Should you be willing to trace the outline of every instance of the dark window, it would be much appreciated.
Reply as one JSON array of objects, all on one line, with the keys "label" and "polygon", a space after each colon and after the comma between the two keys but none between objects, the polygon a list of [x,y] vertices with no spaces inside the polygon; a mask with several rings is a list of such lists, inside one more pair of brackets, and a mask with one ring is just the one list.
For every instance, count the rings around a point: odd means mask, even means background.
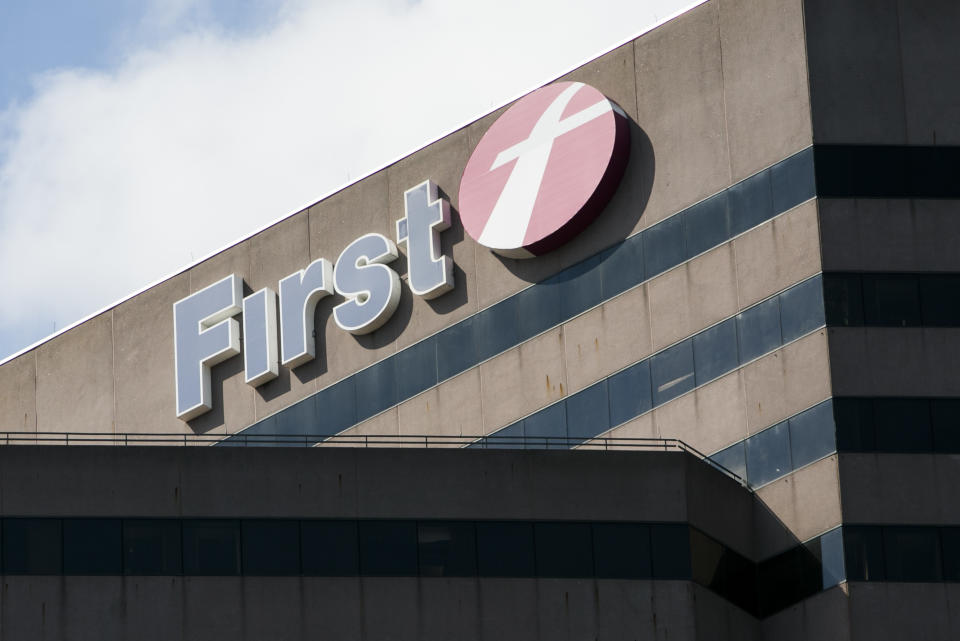
[{"label": "dark window", "polygon": [[943,579],[946,581],[956,582],[960,581],[960,527],[942,527],[940,531],[942,558]]},{"label": "dark window", "polygon": [[356,404],[358,421],[362,421],[396,404],[398,400],[398,388],[395,368],[396,362],[394,358],[388,358],[360,371],[353,376],[355,382],[357,398]]},{"label": "dark window", "polygon": [[695,384],[692,341],[685,340],[651,357],[651,370],[654,405],[660,405],[694,388]]},{"label": "dark window", "polygon": [[518,297],[511,296],[496,304],[478,313],[476,317],[478,325],[476,332],[477,346],[477,361],[484,360],[513,347],[529,337],[521,337],[518,319]]},{"label": "dark window", "polygon": [[864,322],[862,291],[860,276],[856,274],[824,274],[823,279],[826,320],[828,325],[837,326],[861,326]]},{"label": "dark window", "polygon": [[568,449],[566,438],[567,434],[565,407],[564,403],[560,402],[545,408],[524,419],[523,424],[523,433],[526,446],[535,449]]},{"label": "dark window", "polygon": [[689,526],[685,524],[651,525],[651,553],[654,579],[691,579]]},{"label": "dark window", "polygon": [[893,399],[874,399],[874,420],[876,444],[876,450],[882,452],[932,452],[932,436],[928,401],[921,399]]},{"label": "dark window", "polygon": [[239,522],[234,520],[185,520],[183,524],[183,533],[184,575],[213,575],[230,576],[240,574],[240,541]]},{"label": "dark window", "polygon": [[790,445],[788,423],[784,422],[765,430],[751,437],[746,440],[747,474],[751,486],[756,487],[778,478],[791,471]]},{"label": "dark window", "polygon": [[728,189],[732,231],[734,235],[741,233],[770,219],[774,215],[769,170],[765,170],[732,186]]},{"label": "dark window", "polygon": [[844,542],[846,575],[848,580],[855,581],[885,581],[883,545],[881,529],[876,527],[864,526],[844,526],[842,529]]},{"label": "dark window", "polygon": [[437,384],[436,341],[435,337],[430,337],[422,341],[399,351],[395,357],[395,363],[398,386],[398,400],[403,400],[411,397]]},{"label": "dark window", "polygon": [[684,245],[683,216],[675,215],[643,231],[643,255],[645,262],[645,274],[648,279],[668,270],[684,262],[686,255]]},{"label": "dark window", "polygon": [[601,275],[603,297],[608,299],[644,281],[643,240],[643,233],[635,235],[606,251],[602,254]]},{"label": "dark window", "polygon": [[924,275],[920,281],[920,295],[922,311],[922,323],[926,326],[949,327],[960,327],[960,276],[954,275]]},{"label": "dark window", "polygon": [[600,266],[602,254],[597,254],[566,269],[553,277],[558,286],[557,294],[560,298],[561,317],[565,319],[570,318],[602,302],[601,266]]},{"label": "dark window", "polygon": [[76,518],[63,520],[63,567],[65,575],[122,575],[121,542],[121,523],[119,519],[91,519]]},{"label": "dark window", "polygon": [[319,423],[317,432],[327,435],[337,434],[356,423],[356,396],[354,378],[348,377],[331,386],[320,391],[315,397]]},{"label": "dark window", "polygon": [[533,528],[531,523],[513,522],[478,522],[476,525],[477,539],[478,571],[480,576],[493,577],[535,577]]},{"label": "dark window", "polygon": [[920,309],[918,277],[907,275],[878,275],[864,274],[862,277],[864,301],[864,320],[867,325],[876,326],[920,326]]},{"label": "dark window", "polygon": [[701,385],[735,369],[738,363],[737,331],[735,319],[729,319],[698,334],[693,337],[693,344],[696,378],[696,384]]},{"label": "dark window", "polygon": [[888,526],[883,528],[886,580],[891,581],[939,581],[941,577],[941,570],[938,533],[935,527],[902,527]]},{"label": "dark window", "polygon": [[690,551],[693,580],[709,588],[747,611],[755,612],[756,592],[756,566],[744,557],[695,529],[690,528]]},{"label": "dark window", "polygon": [[610,425],[615,426],[652,409],[651,386],[649,360],[644,360],[608,378],[608,387],[610,414]]},{"label": "dark window", "polygon": [[764,617],[772,614],[808,596],[820,591],[822,582],[820,564],[819,560],[814,552],[819,552],[819,545],[814,542],[815,551],[803,545],[797,546],[760,563],[758,567],[760,611]]},{"label": "dark window", "polygon": [[646,579],[652,577],[650,542],[650,531],[648,526],[636,524],[626,524],[611,523],[607,524],[594,524],[592,528],[595,570],[597,578]]},{"label": "dark window", "polygon": [[[320,427],[316,405],[316,398],[311,397],[292,405],[257,425],[256,433],[248,435],[249,442],[255,442],[259,435],[263,440],[276,442],[287,439],[278,438],[277,435],[317,434],[325,431]],[[241,437],[248,437],[245,431]],[[293,439],[303,443],[302,439]]]},{"label": "dark window", "polygon": [[869,399],[853,398],[834,398],[833,402],[837,433],[837,447],[840,452],[866,452],[875,451],[876,446],[873,423],[873,404]]},{"label": "dark window", "polygon": [[746,480],[747,476],[745,450],[745,444],[741,441],[730,446],[712,455],[709,459],[714,462],[743,479]]},{"label": "dark window", "polygon": [[727,194],[723,192],[690,207],[683,213],[684,229],[687,257],[695,256],[730,239],[729,217],[727,203]]},{"label": "dark window", "polygon": [[3,521],[3,543],[2,548],[4,573],[20,575],[56,575],[62,573],[62,540],[61,521],[57,519],[10,518]]},{"label": "dark window", "polygon": [[601,381],[567,398],[565,402],[568,434],[579,442],[586,439],[577,437],[593,437],[607,430],[610,426],[607,387],[607,381]]},{"label": "dark window", "polygon": [[746,310],[737,316],[740,357],[741,364],[774,350],[781,345],[779,305],[778,299],[773,298]]},{"label": "dark window", "polygon": [[780,311],[783,342],[789,342],[819,327],[823,326],[825,322],[822,280],[817,276],[795,286],[780,294]]},{"label": "dark window", "polygon": [[302,573],[307,576],[356,576],[359,570],[357,522],[349,520],[306,520],[301,522],[301,545]]},{"label": "dark window", "polygon": [[418,523],[419,571],[421,576],[475,576],[477,572],[475,528],[473,522],[441,522],[426,521]]},{"label": "dark window", "polygon": [[960,399],[933,399],[931,405],[934,451],[942,453],[960,453]]},{"label": "dark window", "polygon": [[360,521],[358,525],[360,564],[361,574],[367,576],[418,576],[417,544],[417,529],[415,521]]},{"label": "dark window", "polygon": [[789,425],[792,467],[798,468],[836,451],[836,441],[832,402],[827,401],[805,411],[788,420]]},{"label": "dark window", "polygon": [[843,540],[841,527],[826,533],[820,537],[822,571],[821,576],[823,589],[827,589],[840,583],[845,580]]},{"label": "dark window", "polygon": [[519,335],[524,340],[534,336],[556,325],[564,320],[561,313],[560,300],[557,283],[548,279],[532,286],[516,294]]},{"label": "dark window", "polygon": [[278,576],[300,575],[300,526],[296,520],[243,520],[242,526],[243,573],[249,575]]},{"label": "dark window", "polygon": [[543,577],[591,577],[594,572],[593,566],[591,530],[589,524],[573,523],[538,523],[534,525],[535,539],[535,551],[537,575]]},{"label": "dark window", "polygon": [[438,381],[444,381],[468,369],[477,363],[477,336],[480,332],[480,324],[476,315],[467,318],[443,330],[435,336],[436,340]]},{"label": "dark window", "polygon": [[181,529],[179,520],[130,519],[123,522],[124,572],[129,575],[178,575],[182,573],[181,538]]}]

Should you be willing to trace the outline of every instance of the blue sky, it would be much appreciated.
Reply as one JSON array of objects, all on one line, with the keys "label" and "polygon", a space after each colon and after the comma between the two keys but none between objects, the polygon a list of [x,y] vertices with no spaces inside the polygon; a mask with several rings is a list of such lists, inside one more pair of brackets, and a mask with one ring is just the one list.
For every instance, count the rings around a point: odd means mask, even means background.
[{"label": "blue sky", "polygon": [[7,0],[0,3],[0,287],[8,304],[0,307],[0,360],[240,239],[641,32],[693,0],[483,0],[316,0]]}]

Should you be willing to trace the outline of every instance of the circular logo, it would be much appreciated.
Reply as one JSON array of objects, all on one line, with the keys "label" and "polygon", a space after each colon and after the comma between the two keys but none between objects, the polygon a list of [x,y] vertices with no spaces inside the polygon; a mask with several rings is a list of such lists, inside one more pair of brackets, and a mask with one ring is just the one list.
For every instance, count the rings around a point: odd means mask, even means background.
[{"label": "circular logo", "polygon": [[629,157],[629,125],[624,112],[595,88],[578,82],[560,82],[542,88],[520,99],[498,118],[480,140],[465,167],[459,189],[459,211],[465,230],[477,242],[502,255],[514,258],[528,258],[549,252],[577,235],[602,211],[620,182]]}]

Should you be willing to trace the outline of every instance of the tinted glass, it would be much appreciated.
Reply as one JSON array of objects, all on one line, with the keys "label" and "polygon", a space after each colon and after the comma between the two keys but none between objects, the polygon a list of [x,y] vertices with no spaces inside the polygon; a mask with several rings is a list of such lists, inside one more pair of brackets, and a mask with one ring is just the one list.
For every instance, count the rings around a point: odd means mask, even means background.
[{"label": "tinted glass", "polygon": [[418,575],[417,542],[417,527],[415,521],[359,521],[358,526],[360,565],[361,574],[367,576],[414,576]]},{"label": "tinted glass", "polygon": [[601,268],[600,263],[602,254],[598,254],[572,266],[564,270],[554,277],[558,285],[558,295],[560,299],[561,316],[565,319],[570,318],[602,302]]},{"label": "tinted glass", "polygon": [[924,326],[960,327],[960,278],[956,275],[924,275],[920,281],[920,290],[922,318],[922,322]]},{"label": "tinted glass", "polygon": [[348,428],[356,423],[356,397],[354,381],[353,377],[349,377],[321,391],[316,395],[317,407],[321,428],[317,431],[329,435],[336,434]]},{"label": "tinted glass", "polygon": [[744,442],[738,442],[725,449],[713,454],[709,459],[745,480],[747,478],[745,448]]},{"label": "tinted glass", "polygon": [[795,286],[779,295],[782,333],[783,342],[789,342],[825,324],[822,281],[819,276]]},{"label": "tinted glass", "polygon": [[183,522],[182,530],[183,536],[183,559],[184,573],[188,575],[238,575],[240,571],[240,541],[239,522],[232,520],[217,520],[201,521],[188,520]]},{"label": "tinted glass", "polygon": [[571,437],[593,437],[607,430],[610,426],[607,387],[607,381],[601,381],[565,399],[568,432]]},{"label": "tinted glass", "polygon": [[649,228],[643,232],[643,252],[646,278],[650,278],[682,263],[685,259],[683,220],[682,216],[673,216]]},{"label": "tinted glass", "polygon": [[309,576],[356,576],[359,570],[357,525],[355,521],[308,521],[301,521],[301,546],[302,574]]},{"label": "tinted glass", "polygon": [[511,425],[497,431],[476,443],[478,447],[489,449],[515,449],[524,447],[524,421],[519,421]]},{"label": "tinted glass", "polygon": [[180,522],[176,520],[146,520],[135,519],[123,521],[124,572],[130,575],[178,575],[182,573],[181,550],[181,531]]},{"label": "tinted glass", "polygon": [[774,213],[783,212],[815,196],[816,189],[814,175],[813,148],[810,147],[776,164],[770,168]]},{"label": "tinted glass", "polygon": [[415,395],[429,388],[437,383],[436,347],[435,337],[431,337],[397,352],[395,361],[398,389],[398,399],[402,400]]},{"label": "tinted glass", "polygon": [[308,398],[286,408],[258,426],[257,434],[249,435],[250,443],[254,441],[257,435],[271,435],[266,440],[277,440],[273,435],[317,434],[323,432],[317,415],[315,398]]},{"label": "tinted glass", "polygon": [[479,328],[478,316],[471,316],[447,328],[436,335],[438,381],[442,381],[462,372],[476,364],[477,360],[477,348]]},{"label": "tinted glass", "polygon": [[887,581],[936,581],[941,580],[938,529],[931,527],[894,527],[888,526],[883,528],[886,575]]},{"label": "tinted glass", "polygon": [[853,274],[823,274],[823,281],[826,319],[828,325],[839,326],[862,326],[864,321],[861,281],[859,275]]},{"label": "tinted glass", "polygon": [[396,404],[398,397],[398,388],[395,367],[397,362],[393,357],[387,359],[358,372],[353,376],[356,388],[356,396],[357,420],[361,421],[374,415]]},{"label": "tinted glass", "polygon": [[797,546],[759,563],[759,602],[762,615],[768,616],[805,597],[819,591],[821,583],[819,563],[804,546]]},{"label": "tinted glass", "polygon": [[122,575],[121,542],[121,523],[119,519],[66,519],[63,523],[63,565],[64,575]]},{"label": "tinted glass", "polygon": [[693,579],[750,612],[755,611],[756,573],[755,565],[744,557],[727,548],[712,538],[691,527],[690,532],[690,550]]},{"label": "tinted glass", "polygon": [[836,444],[832,402],[827,401],[805,411],[788,420],[789,425],[792,465],[794,469],[819,459],[836,450]]},{"label": "tinted glass", "polygon": [[419,571],[421,576],[473,576],[477,574],[475,529],[473,522],[434,522],[428,521],[418,523]]},{"label": "tinted glass", "polygon": [[537,575],[544,577],[593,577],[593,561],[592,554],[593,548],[590,525],[577,523],[538,523],[534,525],[535,539],[535,551]]},{"label": "tinted glass", "polygon": [[919,285],[916,277],[901,275],[876,275],[864,274],[862,278],[864,307],[864,319],[867,325],[894,326],[920,326],[920,316]]},{"label": "tinted glass", "polygon": [[654,578],[663,579],[689,579],[691,575],[689,535],[689,526],[684,525],[659,525],[651,526],[651,553]]},{"label": "tinted glass", "polygon": [[531,577],[535,575],[533,527],[531,523],[511,522],[480,522],[476,524],[477,542],[478,570],[480,576]]},{"label": "tinted glass", "polygon": [[652,576],[649,526],[611,523],[592,525],[595,572],[596,576],[600,578],[643,579]]},{"label": "tinted glass", "polygon": [[839,451],[850,452],[866,452],[875,450],[875,442],[873,426],[873,405],[869,399],[851,398],[834,398],[833,402],[837,433],[837,447]]},{"label": "tinted glass", "polygon": [[524,419],[523,424],[523,434],[525,438],[526,446],[535,449],[568,449],[566,438],[567,430],[564,402],[560,402],[545,408]]},{"label": "tinted glass", "polygon": [[735,319],[729,319],[692,337],[693,343],[696,379],[696,384],[701,385],[735,369],[738,364],[737,329]]},{"label": "tinted glass", "polygon": [[610,298],[638,284],[644,280],[644,266],[642,245],[643,241],[643,233],[633,236],[603,253],[603,260],[601,264],[601,270],[602,290],[604,298]]},{"label": "tinted glass", "polygon": [[727,194],[724,192],[692,206],[682,213],[687,256],[691,257],[701,253],[724,242],[730,238],[730,234],[727,201]]},{"label": "tinted glass", "polygon": [[294,520],[243,520],[242,525],[242,539],[243,573],[249,575],[283,576],[300,574],[300,523]]},{"label": "tinted glass", "polygon": [[649,360],[645,360],[610,377],[607,382],[608,386],[610,421],[610,426],[615,426],[652,409],[651,386]]},{"label": "tinted glass", "polygon": [[943,453],[960,453],[960,399],[933,399],[931,404],[934,450]]},{"label": "tinted glass", "polygon": [[960,581],[960,527],[945,527],[940,529],[942,557],[942,571],[944,580],[955,582]]},{"label": "tinted glass", "polygon": [[51,575],[60,574],[62,570],[62,556],[61,521],[57,519],[20,519],[13,518],[3,520],[3,571],[7,574],[30,574]]},{"label": "tinted glass", "polygon": [[876,450],[883,452],[932,452],[932,437],[930,419],[929,403],[921,399],[874,399],[874,422],[876,443]]},{"label": "tinted glass", "polygon": [[560,301],[557,282],[548,280],[537,284],[522,291],[516,295],[519,333],[522,339],[530,338],[560,323],[563,319],[560,306]]},{"label": "tinted glass", "polygon": [[659,405],[694,388],[695,384],[692,341],[686,340],[651,357],[650,362],[654,404]]},{"label": "tinted glass", "polygon": [[792,470],[791,462],[788,424],[784,422],[763,431],[751,437],[746,440],[747,476],[751,486],[756,487],[782,476]]},{"label": "tinted glass", "polygon": [[841,528],[836,528],[820,537],[822,572],[822,588],[826,589],[840,583],[846,579],[844,564],[843,538]]},{"label": "tinted glass", "polygon": [[845,556],[845,566],[847,579],[853,581],[885,581],[882,535],[880,528],[857,526],[843,526],[843,533]]},{"label": "tinted glass", "polygon": [[482,311],[477,316],[478,327],[476,332],[477,346],[477,359],[482,360],[491,357],[522,342],[526,337],[521,337],[518,321],[518,301],[516,297],[510,297]]},{"label": "tinted glass", "polygon": [[765,170],[733,186],[728,189],[732,230],[733,234],[738,234],[764,222],[773,216],[773,209],[769,170]]},{"label": "tinted glass", "polygon": [[773,350],[781,345],[779,305],[778,300],[774,298],[759,304],[743,312],[737,316],[740,362],[744,363]]}]

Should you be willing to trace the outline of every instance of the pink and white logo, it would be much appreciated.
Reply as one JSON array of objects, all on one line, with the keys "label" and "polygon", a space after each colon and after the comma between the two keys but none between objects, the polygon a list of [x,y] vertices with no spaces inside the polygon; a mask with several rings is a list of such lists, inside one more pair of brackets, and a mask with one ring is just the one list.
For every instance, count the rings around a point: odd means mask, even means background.
[{"label": "pink and white logo", "polygon": [[577,82],[561,82],[544,87],[519,100],[494,123],[481,139],[465,167],[459,190],[459,211],[465,229],[477,242],[502,255],[514,258],[527,258],[543,254],[565,243],[581,231],[602,211],[620,182],[629,156],[629,127],[627,118],[620,108],[593,87]]}]

